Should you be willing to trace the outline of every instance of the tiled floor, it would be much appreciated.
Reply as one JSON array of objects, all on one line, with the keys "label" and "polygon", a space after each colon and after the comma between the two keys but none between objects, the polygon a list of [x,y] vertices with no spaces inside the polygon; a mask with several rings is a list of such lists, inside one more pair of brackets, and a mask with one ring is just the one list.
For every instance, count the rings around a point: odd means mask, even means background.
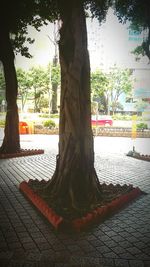
[{"label": "tiled floor", "polygon": [[113,266],[122,267],[150,267],[150,175],[150,162],[138,160],[121,155],[102,153],[101,156],[96,155],[95,166],[100,180],[109,183],[133,184],[149,194],[141,197],[132,203],[127,207],[104,222],[94,227],[91,231],[78,234],[70,235],[56,232],[51,226],[24,197],[18,188],[19,183],[24,180],[33,179],[49,179],[55,168],[55,155],[48,154],[11,159],[0,161],[0,266],[12,266],[16,267],[39,266],[92,266],[109,267]]}]

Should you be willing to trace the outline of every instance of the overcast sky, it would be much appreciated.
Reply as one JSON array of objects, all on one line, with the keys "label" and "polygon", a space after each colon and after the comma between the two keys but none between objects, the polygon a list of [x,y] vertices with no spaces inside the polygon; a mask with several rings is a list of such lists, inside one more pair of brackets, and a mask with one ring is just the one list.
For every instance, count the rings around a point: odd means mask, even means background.
[{"label": "overcast sky", "polygon": [[[148,62],[147,58],[143,58],[139,63],[135,62],[135,57],[130,53],[141,41],[141,35],[136,37],[139,39],[132,38],[132,36],[129,36],[128,24],[124,25],[120,24],[116,16],[114,16],[112,10],[109,10],[107,17],[106,22],[100,26],[97,20],[88,19],[87,23],[88,37],[88,47],[90,54],[91,69],[107,67],[113,66],[115,64],[122,67],[149,68]],[[42,26],[40,33],[33,28],[29,27],[29,36],[35,39],[34,44],[30,45],[29,50],[33,57],[32,59],[27,59],[19,55],[16,56],[16,67],[20,67],[26,69],[30,68],[32,66],[36,65],[47,66],[48,63],[52,61],[54,54],[54,46],[48,37],[48,36],[53,40],[53,36],[54,24],[48,24],[48,26]],[[101,65],[103,61],[105,66]]]}]

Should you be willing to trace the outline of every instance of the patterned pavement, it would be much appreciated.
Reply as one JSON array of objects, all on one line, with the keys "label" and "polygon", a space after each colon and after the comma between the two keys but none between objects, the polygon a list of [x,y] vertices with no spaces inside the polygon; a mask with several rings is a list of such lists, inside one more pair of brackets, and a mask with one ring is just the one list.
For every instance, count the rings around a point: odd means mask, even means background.
[{"label": "patterned pavement", "polygon": [[18,189],[18,186],[21,181],[31,179],[49,179],[55,168],[55,154],[47,153],[47,154],[4,160],[0,160],[0,266],[18,267],[41,266],[48,266],[63,267],[68,266],[115,267],[150,267],[150,183],[150,162],[143,161],[131,158],[124,155],[104,153],[95,156],[95,165],[100,181],[109,183],[132,184],[139,187],[148,194],[141,197],[132,203],[127,207],[94,228],[88,232],[83,232],[79,234],[66,234],[55,231],[52,227],[42,216],[29,202]]}]

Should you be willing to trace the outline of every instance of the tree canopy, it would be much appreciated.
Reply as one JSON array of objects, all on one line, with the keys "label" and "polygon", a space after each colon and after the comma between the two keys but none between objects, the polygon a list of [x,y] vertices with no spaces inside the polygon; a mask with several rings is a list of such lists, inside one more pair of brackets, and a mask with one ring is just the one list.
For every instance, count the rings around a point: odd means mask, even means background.
[{"label": "tree canopy", "polygon": [[[13,48],[15,53],[20,53],[24,56],[29,57],[31,57],[26,44],[28,43],[30,44],[34,42],[33,38],[28,37],[28,27],[29,25],[33,26],[38,30],[46,22],[43,18],[42,21],[40,17],[38,14],[38,1],[34,0],[18,0],[10,1],[6,0],[6,1],[2,0],[0,4],[0,31],[1,37],[4,32],[9,32]],[[51,20],[49,16],[48,18],[50,22],[53,17],[51,13]]]},{"label": "tree canopy", "polygon": [[145,0],[141,1],[137,0],[116,0],[112,2],[115,10],[115,12],[118,18],[121,23],[126,23],[124,22],[128,21],[132,24],[130,25],[133,30],[141,32],[144,31],[144,38],[142,44],[135,49],[135,54],[138,55],[146,55],[149,59],[150,61],[150,4],[149,0]]}]

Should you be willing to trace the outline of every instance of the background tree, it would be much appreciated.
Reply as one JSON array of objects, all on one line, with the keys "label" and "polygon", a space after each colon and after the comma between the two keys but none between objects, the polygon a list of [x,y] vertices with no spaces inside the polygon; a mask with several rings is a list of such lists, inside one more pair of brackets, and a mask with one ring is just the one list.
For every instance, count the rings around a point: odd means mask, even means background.
[{"label": "background tree", "polygon": [[134,105],[137,111],[140,112],[144,112],[149,105],[149,100],[146,101],[145,99],[138,99],[135,104],[136,105]]},{"label": "background tree", "polygon": [[31,90],[30,89],[30,83],[29,79],[28,72],[27,72],[20,68],[18,68],[17,71],[18,88],[18,98],[21,98],[21,109],[23,113],[24,111],[25,104],[29,96]]},{"label": "background tree", "polygon": [[49,64],[46,68],[42,67],[33,67],[26,71],[20,68],[17,69],[18,90],[18,96],[21,100],[22,111],[24,111],[24,108],[26,103],[29,98],[34,98],[34,106],[35,112],[40,111],[42,108],[42,104],[44,108],[48,108],[49,100],[49,98],[52,98],[52,94],[51,83],[56,84],[56,86],[60,85],[60,66],[58,65],[54,67],[54,66]]},{"label": "background tree", "polygon": [[107,114],[108,112],[109,107],[108,106],[108,94],[109,90],[108,89],[109,85],[109,81],[108,76],[107,74],[100,70],[97,70],[91,73],[91,83],[92,97],[93,101],[97,101],[98,103],[98,108],[101,112],[102,111]]},{"label": "background tree", "polygon": [[55,61],[55,65],[53,60],[53,64],[51,70],[51,76],[52,92],[51,108],[51,113],[53,114],[58,113],[57,103],[58,99],[57,92],[58,91],[58,87],[60,84],[60,67],[57,61],[56,63]]},{"label": "background tree", "polygon": [[47,93],[48,93],[50,85],[50,74],[48,68],[37,67],[33,67],[28,71],[28,75],[29,85],[31,92],[32,97],[33,95],[34,101],[34,112],[40,112],[40,102],[42,97],[44,97],[44,94]]},{"label": "background tree", "polygon": [[[53,39],[48,35],[49,40],[53,43],[54,47],[54,51],[55,51],[53,59],[53,63],[51,69],[51,74],[52,78],[51,79],[52,91],[51,108],[51,113],[54,114],[58,112],[57,105],[57,98],[58,80],[58,76],[60,72],[58,60],[58,49],[59,31],[59,23],[61,23],[57,20],[55,20],[53,26],[54,24]],[[58,75],[57,76],[57,77],[54,76]]]},{"label": "background tree", "polygon": [[2,101],[3,100],[5,99],[5,82],[3,70],[0,66],[0,104]]},{"label": "background tree", "polygon": [[110,104],[112,111],[113,115],[118,108],[120,109],[122,108],[120,102],[119,103],[119,98],[121,94],[125,93],[126,95],[130,93],[132,89],[132,74],[131,70],[127,69],[123,69],[115,68],[109,73],[109,81],[110,99]]},{"label": "background tree", "polygon": [[34,16],[37,14],[37,1],[31,0],[15,0],[10,2],[2,0],[0,4],[0,60],[3,64],[5,81],[6,87],[6,96],[7,108],[6,119],[3,142],[0,151],[2,153],[11,153],[16,152],[20,150],[20,143],[18,123],[19,123],[18,111],[17,102],[18,86],[17,82],[16,71],[14,63],[14,49],[16,48],[22,55],[29,56],[28,49],[24,45],[25,41],[32,43],[31,39],[27,37],[27,28],[28,24],[33,25],[37,28],[41,25],[41,21],[40,21],[38,16]]},{"label": "background tree", "polygon": [[141,32],[143,31],[145,34],[142,44],[136,48],[134,52],[136,56],[142,55],[142,56],[146,55],[150,61],[150,5],[149,0],[145,0],[141,1],[137,0],[114,0],[113,3],[114,9],[116,14],[118,18],[121,23],[126,23],[124,22],[128,21],[132,24],[130,26],[133,30]]},{"label": "background tree", "polygon": [[118,109],[122,109],[121,103],[119,102],[119,98],[121,94],[126,93],[124,94],[129,94],[132,90],[132,72],[128,69],[121,69],[114,67],[110,72],[106,73],[102,72],[103,71],[98,70],[92,73],[91,78],[91,83],[92,93],[94,100],[98,100],[100,104],[101,107],[103,107],[103,111],[107,114],[109,113],[110,109],[110,107],[113,113]]}]

